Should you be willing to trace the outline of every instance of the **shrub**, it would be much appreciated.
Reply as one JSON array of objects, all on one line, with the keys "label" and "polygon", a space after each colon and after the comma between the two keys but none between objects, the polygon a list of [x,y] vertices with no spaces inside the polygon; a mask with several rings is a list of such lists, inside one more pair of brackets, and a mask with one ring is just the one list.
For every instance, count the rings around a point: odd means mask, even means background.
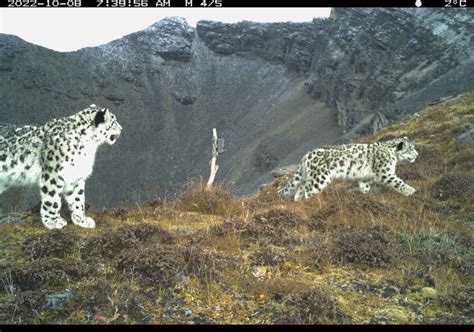
[{"label": "shrub", "polygon": [[432,197],[441,200],[455,199],[456,200],[463,203],[472,203],[472,198],[474,195],[474,176],[468,175],[456,175],[452,174],[450,175],[445,175],[440,179],[431,187]]},{"label": "shrub", "polygon": [[267,245],[271,244],[276,245],[288,245],[296,243],[300,241],[291,235],[293,229],[297,227],[305,224],[304,220],[297,215],[289,211],[282,209],[273,209],[269,211],[257,215],[253,217],[253,222],[245,224],[246,228],[240,232],[241,234],[249,238],[262,242]]},{"label": "shrub", "polygon": [[214,185],[208,190],[204,182],[195,182],[189,184],[185,193],[180,196],[176,204],[176,208],[184,211],[197,212],[205,214],[211,214],[225,216],[232,216],[239,215],[242,211],[242,205],[240,201],[236,199],[233,195],[218,185]]},{"label": "shrub", "polygon": [[292,294],[286,299],[282,308],[277,310],[274,314],[274,323],[281,324],[312,324],[347,323],[350,321],[347,315],[343,313],[339,307],[338,303],[327,295],[321,289],[313,288],[308,290],[299,292]]},{"label": "shrub", "polygon": [[269,225],[279,227],[295,227],[305,223],[304,222],[301,217],[289,211],[282,209],[272,209],[265,213],[260,214],[256,215],[253,219],[256,224],[265,225]]},{"label": "shrub", "polygon": [[45,258],[17,267],[12,268],[11,273],[14,285],[23,290],[30,289],[36,289],[50,285],[57,285],[72,279],[78,279],[90,273],[94,268],[93,266],[84,264],[82,262],[69,259],[65,260],[54,258]]},{"label": "shrub", "polygon": [[127,219],[129,211],[130,210],[124,207],[117,207],[119,208],[114,208],[110,210],[111,217],[112,216],[122,221],[123,221]]},{"label": "shrub", "polygon": [[199,279],[204,280],[215,279],[219,278],[222,273],[226,268],[238,266],[239,260],[225,256],[223,254],[213,251],[204,250],[199,247],[191,246],[182,248],[180,254],[182,255],[184,264],[183,266],[183,270],[186,274],[191,275]]},{"label": "shrub", "polygon": [[262,242],[265,244],[289,244],[298,242],[291,235],[291,229],[303,224],[304,225],[305,221],[297,215],[289,211],[281,209],[274,209],[267,212],[256,215],[251,222],[233,221],[227,221],[220,225],[212,226],[209,232],[213,235],[225,235],[233,232],[241,236],[256,242]]},{"label": "shrub", "polygon": [[74,296],[67,302],[65,307],[69,309],[77,308],[78,307],[87,311],[90,316],[93,316],[96,312],[100,312],[104,315],[113,314],[109,298],[112,293],[112,286],[110,281],[102,278],[98,278],[93,281],[87,280],[76,285],[73,290]]},{"label": "shrub", "polygon": [[453,309],[459,309],[466,312],[468,316],[472,306],[474,297],[474,287],[471,285],[463,285],[465,286],[458,287],[450,292],[449,296],[443,295],[439,299],[442,303]]},{"label": "shrub", "polygon": [[376,200],[369,195],[364,195],[357,192],[354,192],[350,194],[345,196],[346,201],[340,207],[348,210],[354,214],[362,215],[366,216],[368,212],[369,213],[375,216],[394,216],[399,217],[397,213],[393,211],[393,209],[385,204]]},{"label": "shrub", "polygon": [[211,226],[209,230],[210,235],[213,236],[220,236],[227,235],[233,233],[237,233],[246,229],[246,225],[243,221],[235,220],[227,220],[220,224]]},{"label": "shrub", "polygon": [[38,236],[31,236],[26,239],[23,244],[23,249],[26,255],[32,260],[44,257],[54,256],[57,257],[63,257],[68,254],[74,249],[78,239],[76,235],[66,230],[51,230]]},{"label": "shrub", "polygon": [[285,254],[282,250],[278,250],[269,246],[263,246],[249,257],[252,264],[257,265],[266,265],[275,266],[285,261]]},{"label": "shrub", "polygon": [[91,317],[98,322],[107,323],[111,321],[118,324],[125,324],[136,323],[143,324],[149,321],[150,316],[146,311],[144,304],[145,296],[148,294],[139,289],[135,291],[129,282],[123,280],[118,283],[112,283],[111,280],[101,278],[93,280],[86,280],[77,284],[74,288],[74,296],[69,299],[65,306],[65,311],[74,312],[78,309],[86,311],[87,316]]},{"label": "shrub", "polygon": [[151,317],[147,312],[144,306],[144,301],[143,297],[140,293],[133,290],[128,283],[119,288],[117,292],[119,303],[117,308],[118,312],[122,313],[121,318],[126,317],[133,322],[141,324],[148,322]]},{"label": "shrub", "polygon": [[306,224],[309,230],[312,231],[321,231],[326,229],[327,225],[326,219],[331,215],[331,213],[327,214],[323,212],[318,212],[312,214]]},{"label": "shrub", "polygon": [[124,270],[128,272],[132,272],[139,282],[150,285],[158,285],[162,287],[171,287],[175,285],[179,277],[183,274],[184,258],[179,248],[173,245],[154,245],[156,246],[147,247],[140,250],[134,250],[124,251],[114,259],[115,265],[118,269]]},{"label": "shrub", "polygon": [[343,262],[363,263],[372,266],[386,266],[391,262],[394,255],[394,247],[390,241],[388,231],[383,227],[377,226],[366,230],[356,231],[351,229],[339,231],[335,233],[335,237],[333,250],[336,257]]},{"label": "shrub", "polygon": [[[9,318],[17,321],[20,323],[23,321],[27,320],[27,321],[35,319],[40,311],[43,310],[47,303],[46,297],[44,291],[34,291],[29,290],[25,291],[16,293],[15,300],[11,303],[9,303],[9,309],[10,313]],[[14,320],[10,322],[15,323]]]},{"label": "shrub", "polygon": [[311,237],[303,241],[304,248],[308,256],[305,260],[305,264],[315,268],[319,269],[326,265],[332,262],[333,251],[331,245],[325,241],[322,237],[318,236],[316,237]]},{"label": "shrub", "polygon": [[81,247],[81,257],[86,258],[90,258],[99,255],[104,255],[109,257],[113,257],[117,253],[124,249],[136,247],[141,243],[153,240],[153,242],[168,244],[174,243],[174,239],[169,233],[159,226],[143,223],[139,224],[123,226],[112,232],[107,232],[94,237],[89,238]]}]

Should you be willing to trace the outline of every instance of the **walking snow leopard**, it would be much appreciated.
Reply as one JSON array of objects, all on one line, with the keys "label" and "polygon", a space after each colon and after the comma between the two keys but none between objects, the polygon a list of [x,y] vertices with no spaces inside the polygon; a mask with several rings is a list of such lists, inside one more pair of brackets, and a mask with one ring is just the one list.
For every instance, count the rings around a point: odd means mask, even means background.
[{"label": "walking snow leopard", "polygon": [[295,175],[290,179],[285,187],[280,192],[283,196],[293,197],[296,202],[303,197],[307,198],[323,190],[333,179],[359,180],[359,190],[364,193],[369,193],[371,183],[381,184],[393,189],[406,196],[412,195],[416,190],[406,184],[395,173],[397,163],[407,161],[413,163],[418,155],[414,145],[407,137],[403,137],[381,142],[366,144],[349,144],[329,147],[319,148],[309,152],[304,156]]}]

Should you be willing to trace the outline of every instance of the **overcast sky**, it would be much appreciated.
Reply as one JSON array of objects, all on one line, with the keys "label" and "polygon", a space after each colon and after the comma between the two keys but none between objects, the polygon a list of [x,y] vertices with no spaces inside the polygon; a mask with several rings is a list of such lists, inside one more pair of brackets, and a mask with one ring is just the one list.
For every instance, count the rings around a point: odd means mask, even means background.
[{"label": "overcast sky", "polygon": [[330,8],[132,8],[51,8],[2,8],[0,12],[0,33],[13,34],[29,42],[58,51],[70,51],[89,46],[95,46],[106,43],[130,33],[141,30],[145,28],[167,16],[180,16],[185,18],[190,25],[195,26],[197,21],[206,19],[224,22],[237,22],[245,20],[261,22],[284,22],[288,21],[299,22],[310,21],[316,17],[329,17]]}]

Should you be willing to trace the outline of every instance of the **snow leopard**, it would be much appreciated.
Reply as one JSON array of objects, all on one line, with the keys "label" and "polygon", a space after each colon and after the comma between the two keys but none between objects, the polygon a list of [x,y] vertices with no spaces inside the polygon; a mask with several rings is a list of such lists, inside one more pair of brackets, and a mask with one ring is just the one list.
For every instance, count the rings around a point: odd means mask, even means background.
[{"label": "snow leopard", "polygon": [[94,104],[68,117],[54,119],[41,126],[31,125],[18,126],[12,125],[0,125],[0,194],[12,186],[38,185],[40,190],[41,202],[40,214],[43,225],[49,229],[61,229],[68,223],[60,216],[61,196],[63,196],[68,205],[73,223],[79,226],[87,228],[95,228],[95,222],[92,218],[85,216],[85,180],[92,174],[97,148],[104,143],[111,145],[115,143],[121,134],[122,128],[118,122],[115,115],[106,108],[101,108]]},{"label": "snow leopard", "polygon": [[320,192],[335,179],[357,180],[359,184],[359,190],[363,193],[369,193],[371,183],[381,184],[394,190],[406,196],[412,195],[416,190],[408,185],[394,173],[399,162],[414,162],[418,155],[414,143],[407,138],[403,137],[380,142],[365,144],[347,144],[336,146],[328,146],[316,149],[307,153],[303,158],[296,172],[283,189],[279,191],[283,196],[290,197],[297,201],[303,198],[308,198],[315,194]]}]

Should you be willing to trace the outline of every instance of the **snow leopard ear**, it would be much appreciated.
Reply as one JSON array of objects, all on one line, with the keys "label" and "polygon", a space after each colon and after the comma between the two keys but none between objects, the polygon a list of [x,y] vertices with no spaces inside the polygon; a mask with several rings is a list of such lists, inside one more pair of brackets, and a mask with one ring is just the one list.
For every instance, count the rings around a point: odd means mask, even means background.
[{"label": "snow leopard ear", "polygon": [[404,142],[403,141],[399,143],[398,142],[397,149],[398,151],[402,150],[404,146]]},{"label": "snow leopard ear", "polygon": [[105,114],[107,110],[106,108],[102,110],[97,112],[95,117],[94,119],[94,123],[97,128],[98,126],[98,125],[105,122]]}]

